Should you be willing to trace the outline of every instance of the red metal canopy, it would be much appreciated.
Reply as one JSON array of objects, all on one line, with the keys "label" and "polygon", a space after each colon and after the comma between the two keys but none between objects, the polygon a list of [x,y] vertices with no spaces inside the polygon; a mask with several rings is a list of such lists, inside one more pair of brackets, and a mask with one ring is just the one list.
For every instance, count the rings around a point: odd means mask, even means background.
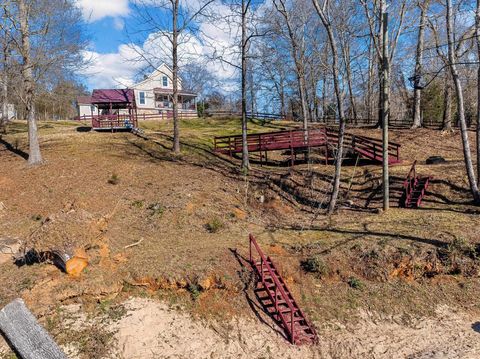
[{"label": "red metal canopy", "polygon": [[93,104],[104,104],[117,103],[132,104],[135,102],[134,91],[133,89],[94,89],[93,92],[91,102]]}]

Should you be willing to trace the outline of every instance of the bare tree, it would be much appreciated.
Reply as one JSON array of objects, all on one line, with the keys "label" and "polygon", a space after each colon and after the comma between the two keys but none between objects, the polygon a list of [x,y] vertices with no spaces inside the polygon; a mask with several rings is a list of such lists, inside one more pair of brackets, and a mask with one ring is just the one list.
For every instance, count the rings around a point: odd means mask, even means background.
[{"label": "bare tree", "polygon": [[[76,3],[72,0],[12,0],[9,7],[2,7],[6,9],[5,16],[11,24],[11,32],[8,38],[11,40],[12,64],[11,76],[17,76],[16,72],[21,72],[21,76],[15,82],[16,98],[20,99],[24,116],[28,123],[29,157],[28,162],[32,165],[37,165],[43,162],[39,144],[35,103],[37,90],[42,86],[46,88],[51,87],[69,76],[73,77],[73,72],[84,64],[82,51],[85,47],[81,17]],[[5,23],[1,23],[0,29],[5,30]]]},{"label": "bare tree", "polygon": [[8,0],[2,3],[2,26],[0,27],[1,45],[1,62],[2,66],[1,89],[2,116],[0,119],[0,129],[2,129],[9,120],[9,100],[8,96],[9,74],[9,66],[12,43],[12,25],[9,19],[9,15],[11,4]]},{"label": "bare tree", "polygon": [[[295,65],[297,81],[301,107],[303,124],[303,129],[308,130],[308,119],[309,121],[308,111],[305,72],[305,59],[304,54],[305,50],[304,45],[304,33],[303,29],[299,40],[299,38],[290,12],[286,6],[287,0],[273,0],[273,3],[276,9],[283,17],[287,30],[288,37],[290,41],[292,58]],[[300,24],[302,30],[305,24]]]},{"label": "bare tree", "polygon": [[[452,75],[450,68],[450,62],[448,54],[448,46],[446,54],[442,50],[440,35],[440,27],[436,18],[427,18],[428,22],[433,38],[435,46],[433,47],[438,58],[444,66],[444,98],[444,110],[442,116],[442,130],[447,131],[452,131],[452,97],[453,93],[452,82],[453,82]],[[454,57],[457,59],[463,57],[468,52],[468,48],[464,50],[463,46],[465,42],[471,35],[471,30],[469,29],[463,33],[454,45]]]},{"label": "bare tree", "polygon": [[[407,0],[400,0],[397,2],[390,2],[390,7],[395,4],[395,11],[399,13],[391,17],[396,19],[396,26],[388,26],[394,31],[389,31],[390,35],[389,41],[389,50],[387,54],[388,58],[384,59],[382,50],[383,38],[383,16],[386,12],[387,4],[387,0],[375,0],[372,2],[365,0],[360,0],[364,8],[367,21],[373,46],[377,55],[377,62],[380,78],[385,80],[379,82],[379,104],[384,103],[383,98],[389,96],[390,88],[384,88],[385,83],[390,84],[390,72],[385,72],[384,64],[386,60],[392,64],[395,55],[399,39],[404,29],[404,23],[407,10]],[[381,104],[379,107],[379,118],[378,127],[382,127],[381,118],[381,110],[389,114],[388,108],[383,110]],[[385,104],[389,108],[389,99]]]},{"label": "bare tree", "polygon": [[242,0],[241,5],[241,101],[242,123],[242,169],[246,170],[250,169],[247,134],[248,136],[247,117],[247,54],[251,38],[249,36],[247,32],[247,15],[252,2],[251,0]]},{"label": "bare tree", "polygon": [[470,144],[468,136],[468,130],[465,118],[465,114],[463,92],[462,86],[457,69],[456,59],[456,55],[454,47],[453,9],[452,0],[447,0],[446,3],[447,8],[446,17],[446,25],[448,44],[448,55],[449,65],[455,87],[457,102],[457,108],[463,146],[464,156],[467,174],[473,198],[476,203],[480,203],[480,194],[474,172],[471,154]]},{"label": "bare tree", "polygon": [[[477,183],[480,182],[480,66],[478,66],[477,73],[477,114],[476,118],[477,122],[476,127],[476,146],[477,168]],[[477,60],[480,61],[480,0],[477,0],[476,5],[475,29],[477,48]]]},{"label": "bare tree", "polygon": [[332,66],[334,86],[337,102],[337,106],[339,121],[338,145],[335,168],[334,184],[329,206],[328,212],[332,213],[335,209],[336,204],[339,192],[342,163],[345,126],[342,92],[340,86],[338,56],[337,41],[335,37],[329,11],[330,0],[324,0],[321,5],[318,0],[313,0],[313,3],[318,14],[326,30],[332,56]]},{"label": "bare tree", "polygon": [[30,35],[30,16],[29,12],[31,8],[28,7],[25,0],[18,0],[18,12],[20,24],[21,42],[21,47],[20,51],[23,59],[22,72],[24,87],[24,96],[23,100],[25,105],[28,124],[29,154],[28,163],[31,165],[37,165],[43,162],[39,144],[37,123],[35,115],[35,109],[34,105],[35,97],[35,90],[31,52]]},{"label": "bare tree", "polygon": [[[423,61],[425,30],[427,23],[427,12],[430,4],[430,0],[422,0],[424,1],[419,1],[417,5],[420,9],[420,18],[417,43],[416,56],[415,72],[418,76],[422,73]],[[413,123],[412,128],[416,128],[421,127],[421,89],[415,88],[414,91],[414,110]]]},{"label": "bare tree", "polygon": [[445,70],[444,91],[444,110],[442,116],[442,130],[447,131],[452,131],[452,94],[451,75],[449,74],[449,70]]},{"label": "bare tree", "polygon": [[[180,134],[178,110],[178,99],[179,65],[181,54],[179,54],[179,49],[190,40],[193,32],[197,31],[196,24],[197,19],[204,15],[208,6],[215,0],[207,0],[199,1],[194,4],[187,2],[180,2],[180,0],[137,0],[133,3],[141,29],[142,35],[148,33],[151,41],[149,50],[138,46],[131,46],[139,55],[141,61],[147,62],[149,66],[156,68],[161,61],[171,64],[172,74],[172,86],[173,134],[173,146],[172,151],[178,155],[180,152]],[[151,9],[164,10],[159,13]],[[167,50],[162,49],[163,45]],[[169,15],[165,17],[165,13]]]}]

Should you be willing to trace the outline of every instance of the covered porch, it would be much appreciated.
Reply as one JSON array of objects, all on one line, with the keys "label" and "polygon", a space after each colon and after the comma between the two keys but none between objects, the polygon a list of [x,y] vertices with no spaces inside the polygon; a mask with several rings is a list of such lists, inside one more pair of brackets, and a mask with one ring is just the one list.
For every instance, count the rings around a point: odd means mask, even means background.
[{"label": "covered porch", "polygon": [[[160,110],[171,111],[173,108],[173,89],[156,88],[154,89],[155,103],[155,107]],[[187,91],[179,90],[178,95],[178,105],[179,111],[186,112],[197,112],[196,99],[197,95],[195,93]]]},{"label": "covered porch", "polygon": [[133,89],[95,89],[92,95],[92,99],[91,103],[98,108],[98,115],[91,114],[92,126],[94,130],[110,129],[111,130],[130,130],[137,127],[137,112],[134,93]]}]

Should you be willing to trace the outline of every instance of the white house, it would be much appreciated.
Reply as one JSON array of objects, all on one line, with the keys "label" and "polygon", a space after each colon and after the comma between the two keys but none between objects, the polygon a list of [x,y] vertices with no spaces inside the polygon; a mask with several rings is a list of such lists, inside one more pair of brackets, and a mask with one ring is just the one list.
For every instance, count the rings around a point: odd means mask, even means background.
[{"label": "white house", "polygon": [[[8,120],[11,120],[15,118],[16,117],[16,113],[15,106],[12,104],[8,104],[7,107],[7,116]],[[3,118],[3,110],[1,104],[0,107],[0,118]]]},{"label": "white house", "polygon": [[[140,115],[161,115],[161,118],[169,118],[173,116],[173,94],[172,71],[166,64],[162,64],[161,66],[143,80],[127,89],[94,89],[91,96],[81,96],[77,98],[77,119],[87,116],[125,114]],[[179,116],[186,118],[197,117],[196,98],[196,94],[183,89],[182,81],[179,77],[178,82],[178,94]]]},{"label": "white house", "polygon": [[[155,114],[161,113],[168,114],[172,113],[173,101],[173,90],[172,71],[169,66],[163,63],[160,67],[142,81],[130,87],[134,89],[136,106],[138,113]],[[178,96],[179,112],[183,114],[196,114],[196,94],[183,89],[182,81],[179,77],[178,82]]]},{"label": "white house", "polygon": [[98,115],[98,108],[94,105],[93,105],[91,101],[92,101],[91,96],[81,96],[77,98],[77,116],[81,117],[84,116]]}]

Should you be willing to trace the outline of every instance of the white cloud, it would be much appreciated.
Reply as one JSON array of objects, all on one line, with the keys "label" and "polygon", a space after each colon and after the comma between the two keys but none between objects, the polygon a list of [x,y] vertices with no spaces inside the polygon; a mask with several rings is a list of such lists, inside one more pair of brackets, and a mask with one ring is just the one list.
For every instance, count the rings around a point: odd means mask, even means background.
[{"label": "white cloud", "polygon": [[84,51],[84,57],[90,64],[80,73],[85,76],[87,83],[90,88],[122,88],[130,86],[134,83],[134,78],[138,71],[144,67],[145,63],[138,61],[138,56],[135,50],[130,45],[120,45],[116,53],[101,54],[93,51]]},{"label": "white cloud", "polygon": [[106,17],[119,17],[126,16],[130,13],[129,4],[129,0],[77,0],[80,10],[81,8],[84,19],[90,22],[94,22]]},{"label": "white cloud", "polygon": [[[198,24],[200,31],[196,34],[185,34],[180,38],[181,43],[179,51],[179,64],[181,68],[193,63],[201,64],[221,82],[224,90],[231,91],[238,87],[236,79],[238,72],[235,68],[226,62],[218,60],[213,60],[215,56],[221,55],[228,63],[239,64],[238,47],[238,26],[226,20],[232,13],[228,6],[219,4],[214,7],[217,14],[221,14],[214,25],[211,21]],[[170,65],[171,59],[171,44],[166,37],[158,33],[151,33],[141,45],[136,47],[137,51],[130,45],[124,44],[118,47],[118,51],[114,53],[102,54],[91,51],[85,51],[85,57],[90,60],[90,66],[82,73],[86,76],[89,88],[125,87],[134,83],[134,77],[147,66],[147,61],[138,61],[138,53],[142,53],[154,63],[165,62]],[[124,25],[119,23],[114,26]]]}]

